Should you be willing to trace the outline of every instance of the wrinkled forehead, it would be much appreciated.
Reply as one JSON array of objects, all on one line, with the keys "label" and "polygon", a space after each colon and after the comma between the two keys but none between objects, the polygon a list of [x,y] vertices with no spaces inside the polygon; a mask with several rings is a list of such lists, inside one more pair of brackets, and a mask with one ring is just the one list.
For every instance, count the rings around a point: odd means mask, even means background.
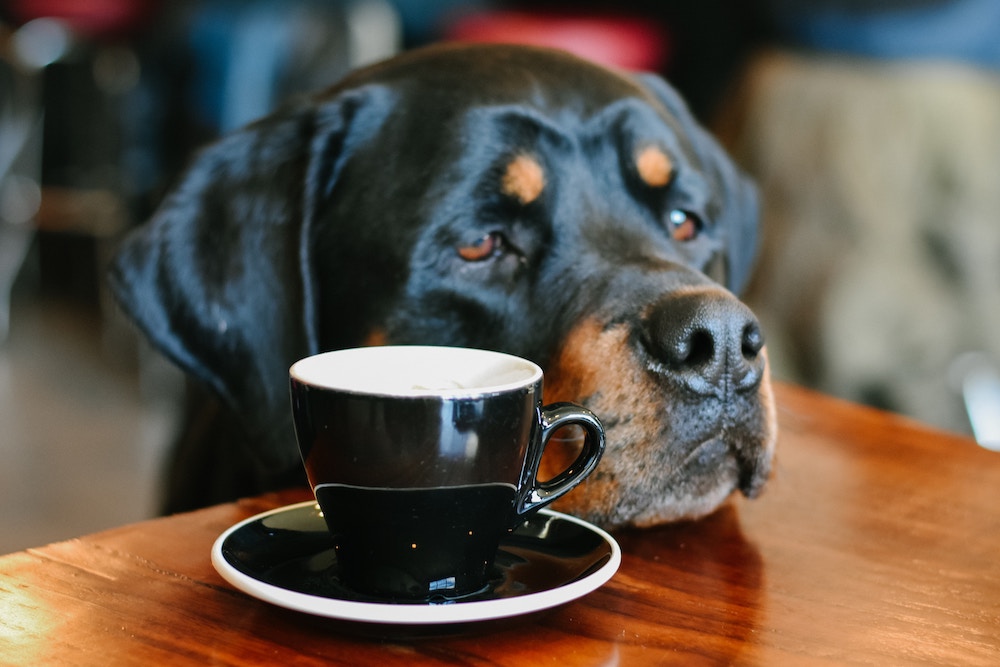
[{"label": "wrinkled forehead", "polygon": [[591,163],[608,165],[620,155],[629,163],[620,166],[635,170],[643,181],[662,188],[676,172],[674,168],[699,162],[677,120],[657,97],[636,79],[559,51],[521,47],[485,46],[448,46],[412,52],[362,71],[347,80],[348,87],[375,86],[391,90],[392,107],[378,136],[365,148],[369,153],[423,167],[419,191],[430,197],[442,194],[436,190],[469,181],[468,176],[486,171],[494,172],[504,191],[522,201],[532,201],[542,189],[537,183],[552,183],[555,174],[546,172],[545,156],[567,155],[588,156]]},{"label": "wrinkled forehead", "polygon": [[388,122],[395,127],[385,141],[404,136],[411,149],[427,151],[426,155],[452,152],[467,158],[492,145],[529,145],[534,138],[550,145],[600,139],[618,144],[617,148],[630,153],[644,145],[656,145],[679,157],[689,152],[675,118],[650,91],[632,77],[558,51],[517,47],[460,47],[423,52],[390,61],[367,72],[366,81],[390,88],[398,100]]}]

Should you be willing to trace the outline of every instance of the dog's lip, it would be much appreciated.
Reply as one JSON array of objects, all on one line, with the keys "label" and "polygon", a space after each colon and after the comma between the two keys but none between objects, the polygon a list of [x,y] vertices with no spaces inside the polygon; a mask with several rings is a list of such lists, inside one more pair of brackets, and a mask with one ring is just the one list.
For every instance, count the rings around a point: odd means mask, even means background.
[{"label": "dog's lip", "polygon": [[744,459],[739,452],[739,448],[733,448],[726,440],[723,433],[705,440],[693,448],[674,471],[672,477],[678,476],[693,466],[704,469],[716,466],[719,461],[727,457],[734,457],[739,471],[739,477],[736,486],[745,497],[752,498],[758,496],[768,478],[769,465],[761,466],[759,462]]},{"label": "dog's lip", "polygon": [[696,462],[701,467],[706,467],[711,465],[712,461],[724,457],[730,453],[729,447],[721,435],[716,435],[702,442],[693,448],[688,453],[677,467],[678,473]]}]

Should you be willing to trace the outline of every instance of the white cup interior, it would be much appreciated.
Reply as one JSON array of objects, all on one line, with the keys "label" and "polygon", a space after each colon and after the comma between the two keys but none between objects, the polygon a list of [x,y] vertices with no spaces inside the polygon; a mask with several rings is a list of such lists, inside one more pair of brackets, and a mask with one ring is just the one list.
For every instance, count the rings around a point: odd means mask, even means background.
[{"label": "white cup interior", "polygon": [[354,348],[323,353],[299,360],[290,369],[290,376],[305,384],[344,391],[397,396],[422,396],[435,395],[456,396],[503,392],[532,384],[542,377],[542,370],[534,363],[522,358],[497,352],[466,348],[423,346],[382,346],[376,347]]}]

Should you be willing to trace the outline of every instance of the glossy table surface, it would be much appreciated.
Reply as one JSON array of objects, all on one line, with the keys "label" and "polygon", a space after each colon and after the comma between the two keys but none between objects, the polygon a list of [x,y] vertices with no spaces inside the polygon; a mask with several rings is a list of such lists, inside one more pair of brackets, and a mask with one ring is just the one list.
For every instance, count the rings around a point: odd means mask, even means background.
[{"label": "glossy table surface", "polygon": [[777,387],[781,431],[776,474],[761,499],[736,499],[704,521],[615,533],[624,553],[621,568],[609,583],[582,598],[548,611],[502,620],[428,630],[362,625],[317,617],[269,605],[237,591],[218,575],[209,561],[212,542],[230,525],[261,511],[309,498],[305,491],[290,491],[129,526],[0,557],[0,664],[167,665],[293,664],[398,665],[429,664],[522,665],[787,664],[1000,665],[1000,455],[980,448],[971,440],[924,428],[920,424],[790,387]]}]

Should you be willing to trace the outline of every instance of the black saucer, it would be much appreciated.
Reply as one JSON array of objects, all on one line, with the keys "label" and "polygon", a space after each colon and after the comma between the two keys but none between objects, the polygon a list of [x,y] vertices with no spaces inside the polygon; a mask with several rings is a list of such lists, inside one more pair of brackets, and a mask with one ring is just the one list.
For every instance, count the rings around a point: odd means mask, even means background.
[{"label": "black saucer", "polygon": [[286,608],[325,617],[364,622],[413,625],[458,623],[503,618],[547,609],[581,597],[607,582],[620,566],[621,554],[618,544],[604,530],[571,516],[542,509],[505,538],[497,555],[493,578],[487,590],[458,600],[423,603],[395,603],[364,597],[341,584],[328,530],[317,505],[310,501],[266,512],[236,524],[219,537],[212,548],[212,564],[229,583],[249,595]]}]

